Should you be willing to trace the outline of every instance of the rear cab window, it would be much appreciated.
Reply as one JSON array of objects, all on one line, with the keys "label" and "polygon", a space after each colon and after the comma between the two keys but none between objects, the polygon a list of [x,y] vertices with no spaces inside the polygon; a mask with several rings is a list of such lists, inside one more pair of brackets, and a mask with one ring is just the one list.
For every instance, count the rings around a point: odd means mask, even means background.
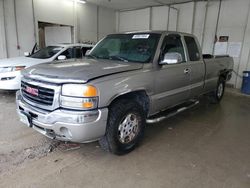
[{"label": "rear cab window", "polygon": [[199,61],[201,58],[201,54],[200,54],[198,46],[194,38],[190,36],[184,36],[185,44],[186,42],[187,49],[189,56],[190,61]]}]

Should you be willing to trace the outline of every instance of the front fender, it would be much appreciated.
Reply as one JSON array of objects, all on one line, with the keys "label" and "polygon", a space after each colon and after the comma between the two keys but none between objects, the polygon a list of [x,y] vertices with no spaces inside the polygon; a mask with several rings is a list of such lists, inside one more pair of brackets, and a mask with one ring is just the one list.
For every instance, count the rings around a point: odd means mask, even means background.
[{"label": "front fender", "polygon": [[101,108],[109,106],[113,100],[122,95],[137,91],[145,91],[146,93],[149,97],[153,94],[154,88],[154,75],[153,71],[148,71],[146,72],[142,70],[138,71],[136,71],[108,76],[104,78],[98,79],[90,83],[97,87],[99,91],[100,96],[99,97],[99,107]]}]

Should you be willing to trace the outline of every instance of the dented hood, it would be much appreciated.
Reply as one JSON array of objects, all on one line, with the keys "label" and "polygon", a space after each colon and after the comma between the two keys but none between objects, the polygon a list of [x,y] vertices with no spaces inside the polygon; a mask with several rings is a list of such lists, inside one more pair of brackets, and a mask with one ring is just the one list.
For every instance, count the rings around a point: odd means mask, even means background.
[{"label": "dented hood", "polygon": [[82,82],[84,83],[96,78],[114,74],[141,69],[144,65],[142,63],[126,62],[110,60],[90,59],[80,59],[68,61],[58,62],[47,63],[34,66],[24,70],[22,73],[24,76],[37,78],[54,80],[58,83],[62,83],[74,81]]}]

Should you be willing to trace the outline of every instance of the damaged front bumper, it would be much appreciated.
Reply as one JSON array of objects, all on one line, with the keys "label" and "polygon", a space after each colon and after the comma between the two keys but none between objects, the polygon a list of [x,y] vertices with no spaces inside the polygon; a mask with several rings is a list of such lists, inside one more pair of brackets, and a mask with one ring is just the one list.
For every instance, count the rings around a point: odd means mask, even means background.
[{"label": "damaged front bumper", "polygon": [[52,111],[46,111],[26,103],[23,99],[19,91],[18,91],[16,95],[17,112],[21,121],[30,127],[31,127],[42,134],[52,139],[82,143],[94,141],[99,139],[105,134],[108,112],[108,108],[99,109],[91,111],[80,111],[59,109]]}]

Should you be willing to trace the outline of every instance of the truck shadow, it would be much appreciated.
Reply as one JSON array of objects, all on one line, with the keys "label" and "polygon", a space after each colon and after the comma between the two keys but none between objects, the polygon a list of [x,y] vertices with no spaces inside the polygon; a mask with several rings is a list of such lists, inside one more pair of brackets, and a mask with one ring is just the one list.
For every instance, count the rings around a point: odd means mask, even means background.
[{"label": "truck shadow", "polygon": [[7,103],[11,103],[16,101],[15,100],[16,91],[6,91],[0,90],[0,101]]},{"label": "truck shadow", "polygon": [[197,140],[197,137],[201,137],[211,130],[219,128],[218,126],[225,116],[225,113],[222,104],[211,104],[208,102],[206,97],[202,97],[199,104],[196,106],[183,112],[161,122],[153,124],[147,124],[145,133],[145,137],[141,146],[148,145],[155,142],[159,144],[159,142],[164,143],[172,144],[176,142],[181,143],[182,141],[185,145],[186,139],[196,139],[191,136],[195,135]]}]

